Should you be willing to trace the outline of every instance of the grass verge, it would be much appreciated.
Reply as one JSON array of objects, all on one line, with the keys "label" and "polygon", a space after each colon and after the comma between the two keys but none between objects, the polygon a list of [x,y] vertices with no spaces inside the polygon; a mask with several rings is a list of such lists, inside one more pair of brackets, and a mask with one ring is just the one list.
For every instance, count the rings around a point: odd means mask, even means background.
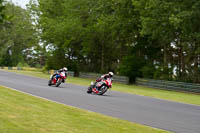
[{"label": "grass verge", "polygon": [[123,120],[102,115],[97,113],[85,111],[86,110],[79,109],[69,106],[67,106],[42,99],[38,98],[25,94],[0,86],[0,132],[3,133],[167,133],[167,131],[162,130],[149,127],[138,124],[133,123]]},{"label": "grass verge", "polygon": [[[113,83],[112,91],[113,90],[127,93],[140,95],[152,97],[161,99],[173,101],[185,103],[189,104],[200,105],[200,96],[199,94],[195,94],[179,92],[163,90],[155,89],[146,87],[131,85],[127,85],[115,83]],[[68,83],[81,85],[86,86],[90,85],[91,79],[85,79],[76,77],[72,77],[70,76],[67,80]],[[26,75],[34,76],[48,79],[50,75],[41,72],[29,71],[25,71],[9,70],[10,72],[14,72]]]}]

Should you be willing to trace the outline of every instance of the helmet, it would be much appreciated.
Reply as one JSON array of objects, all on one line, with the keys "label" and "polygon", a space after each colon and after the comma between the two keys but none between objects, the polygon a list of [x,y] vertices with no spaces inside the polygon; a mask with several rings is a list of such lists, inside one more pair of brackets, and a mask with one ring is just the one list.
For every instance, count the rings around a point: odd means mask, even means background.
[{"label": "helmet", "polygon": [[110,72],[108,73],[110,77],[113,77],[114,73],[112,72]]},{"label": "helmet", "polygon": [[65,66],[63,69],[64,71],[68,71],[68,70]]}]

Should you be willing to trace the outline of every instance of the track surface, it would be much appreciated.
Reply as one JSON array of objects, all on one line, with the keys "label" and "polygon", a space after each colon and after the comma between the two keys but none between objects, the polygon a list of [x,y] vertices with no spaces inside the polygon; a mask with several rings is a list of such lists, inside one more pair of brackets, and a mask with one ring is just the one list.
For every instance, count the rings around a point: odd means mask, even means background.
[{"label": "track surface", "polygon": [[55,87],[51,87],[47,86],[47,80],[39,78],[27,76],[9,72],[0,71],[0,85],[6,86],[28,93],[45,98],[58,102],[73,106],[84,109],[89,110],[111,116],[130,121],[135,122],[153,127],[175,132],[178,133],[200,133],[200,106],[196,106],[192,105],[173,102],[151,98],[149,97],[135,95],[123,93],[112,91],[107,92],[104,96],[92,95],[86,93],[86,87],[77,85],[67,84],[62,84],[59,88]]}]

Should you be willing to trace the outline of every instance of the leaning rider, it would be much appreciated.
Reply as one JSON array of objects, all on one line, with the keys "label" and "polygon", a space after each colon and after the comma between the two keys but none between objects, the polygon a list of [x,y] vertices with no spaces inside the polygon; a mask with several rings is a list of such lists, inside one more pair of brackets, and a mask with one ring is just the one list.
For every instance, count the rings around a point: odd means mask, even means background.
[{"label": "leaning rider", "polygon": [[106,80],[108,78],[112,78],[114,74],[113,72],[109,72],[108,74],[105,74],[100,77],[100,78],[95,81],[98,82],[99,82],[104,79]]},{"label": "leaning rider", "polygon": [[[66,77],[67,77],[68,72],[67,74],[68,69],[66,67],[59,69],[52,77],[52,79],[55,75],[56,76],[56,80],[61,76],[59,74],[63,72],[64,72]],[[64,79],[63,82],[65,82]]]},{"label": "leaning rider", "polygon": [[[107,78],[111,78],[111,80],[114,74],[113,72],[109,72],[108,74],[105,74],[101,76],[101,77],[97,79],[94,85],[96,85],[96,83],[101,82],[99,81],[106,80]],[[98,88],[97,87],[97,89],[98,89]]]}]

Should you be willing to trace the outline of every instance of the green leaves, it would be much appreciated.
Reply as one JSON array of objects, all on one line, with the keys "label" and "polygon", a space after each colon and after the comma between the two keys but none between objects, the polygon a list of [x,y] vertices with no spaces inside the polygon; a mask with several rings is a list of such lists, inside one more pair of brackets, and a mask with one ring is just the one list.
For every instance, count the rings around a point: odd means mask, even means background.
[{"label": "green leaves", "polygon": [[26,54],[28,50],[29,49],[36,46],[36,42],[37,40],[34,28],[33,29],[31,18],[26,10],[14,5],[15,4],[10,3],[6,3],[5,6],[5,11],[7,16],[10,16],[10,18],[0,25],[1,30],[0,35],[0,47],[2,48],[1,55],[0,55],[2,59],[0,63],[0,65],[11,66],[15,66],[20,62],[24,62],[27,58],[28,55]]},{"label": "green leaves", "polygon": [[[35,18],[37,26],[35,26],[39,32],[41,42],[46,46],[52,46],[52,49],[47,49],[48,53],[47,64],[48,68],[54,68],[58,69],[63,66],[67,66],[78,73],[80,71],[99,72],[103,73],[109,71],[113,71],[118,72],[118,67],[121,73],[133,78],[137,76],[146,77],[153,77],[154,74],[156,78],[170,79],[175,76],[174,80],[184,80],[188,73],[189,72],[195,75],[199,62],[197,61],[199,57],[199,47],[200,41],[199,37],[200,29],[199,25],[200,15],[200,2],[193,0],[174,1],[164,0],[98,0],[94,1],[88,0],[39,0],[38,3],[31,0],[30,9],[31,14],[36,16]],[[144,61],[137,62],[137,58]]]},{"label": "green leaves", "polygon": [[5,18],[5,13],[4,15],[3,11],[5,7],[3,4],[4,0],[0,0],[0,23],[2,23]]}]

